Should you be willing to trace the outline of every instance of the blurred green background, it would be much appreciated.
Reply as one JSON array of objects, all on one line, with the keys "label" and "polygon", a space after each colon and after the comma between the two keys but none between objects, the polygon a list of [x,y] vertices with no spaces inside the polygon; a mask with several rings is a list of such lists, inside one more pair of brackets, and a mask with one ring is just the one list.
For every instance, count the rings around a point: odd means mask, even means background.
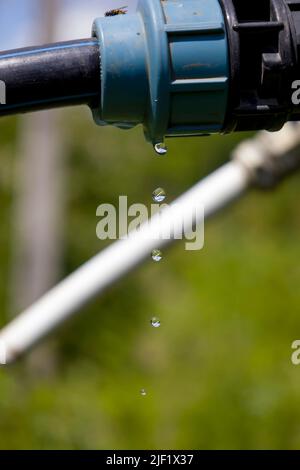
[{"label": "blurred green background", "polygon": [[[52,367],[39,370],[29,367],[27,358],[14,366],[0,369],[0,449],[194,449],[297,449],[300,442],[300,369],[291,364],[291,343],[300,337],[299,283],[300,279],[299,248],[300,226],[299,199],[299,175],[295,175],[275,192],[262,193],[254,191],[207,223],[205,249],[199,252],[186,252],[181,241],[165,253],[161,263],[148,262],[94,302],[50,338],[51,353],[55,359]],[[103,248],[105,244],[96,238],[96,208],[101,202],[116,203],[119,195],[128,195],[130,201],[150,204],[152,191],[159,185],[166,189],[169,202],[228,159],[230,151],[245,135],[170,141],[168,157],[159,159],[144,140],[141,129],[126,132],[110,128],[96,128],[87,109],[64,110],[64,132],[68,137],[65,191],[67,203],[64,237],[63,277]],[[5,325],[9,315],[8,302],[11,276],[12,210],[15,194],[14,171],[19,118],[8,118],[0,121],[0,211],[1,215],[0,278],[1,325]],[[149,325],[152,316],[160,317],[162,327],[156,330]],[[140,388],[147,389],[147,397],[140,396]]]}]

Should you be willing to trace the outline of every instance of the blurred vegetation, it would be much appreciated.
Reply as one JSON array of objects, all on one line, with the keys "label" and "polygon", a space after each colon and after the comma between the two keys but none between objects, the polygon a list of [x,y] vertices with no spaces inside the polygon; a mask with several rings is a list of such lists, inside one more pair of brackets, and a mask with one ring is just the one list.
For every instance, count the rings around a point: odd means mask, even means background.
[{"label": "blurred vegetation", "polygon": [[[300,337],[299,283],[300,279],[299,248],[300,227],[299,196],[299,176],[295,175],[275,192],[263,194],[254,191],[207,223],[205,250],[198,252],[186,252],[181,242],[166,252],[162,263],[148,262],[90,305],[52,337],[56,352],[57,366],[51,374],[30,375],[24,360],[15,366],[0,369],[0,449],[153,449],[157,448],[246,449],[299,449],[300,435],[300,368],[291,365],[291,343]],[[227,159],[231,148],[246,135],[170,141],[167,158],[157,158],[149,145],[145,143],[140,129],[128,132],[94,126],[87,110],[73,109],[65,112],[65,131],[69,140],[68,179],[65,184],[68,208],[65,232],[65,276],[106,245],[96,238],[96,207],[103,202],[117,203],[119,195],[128,195],[130,202],[151,203],[151,192],[158,186],[165,187],[170,201]],[[14,194],[14,158],[18,134],[18,119],[10,118],[0,121],[0,210],[1,215],[0,246],[0,276],[1,325],[7,321],[10,274],[12,229],[11,211]],[[162,327],[154,330],[148,323],[152,316],[159,316]],[[149,392],[145,398],[139,394],[142,387]]]}]

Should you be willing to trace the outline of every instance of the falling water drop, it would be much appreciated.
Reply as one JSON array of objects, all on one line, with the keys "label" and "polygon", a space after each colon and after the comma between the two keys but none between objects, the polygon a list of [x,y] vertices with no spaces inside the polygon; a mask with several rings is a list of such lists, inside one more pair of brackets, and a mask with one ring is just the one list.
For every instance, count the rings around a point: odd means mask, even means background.
[{"label": "falling water drop", "polygon": [[145,389],[141,389],[140,391],[140,395],[144,397],[145,395],[146,397],[147,393]]},{"label": "falling water drop", "polygon": [[159,328],[161,325],[161,323],[159,319],[155,317],[154,316],[151,320],[151,324],[153,328]]},{"label": "falling water drop", "polygon": [[168,150],[166,144],[162,142],[163,143],[158,143],[154,145],[155,152],[160,156],[165,156]]},{"label": "falling water drop", "polygon": [[162,188],[158,188],[153,192],[152,197],[154,201],[155,202],[159,203],[163,202],[166,198],[166,193],[164,189]]},{"label": "falling water drop", "polygon": [[163,258],[162,253],[160,250],[156,249],[154,250],[153,250],[151,254],[152,260],[156,262],[160,262],[162,259]]}]

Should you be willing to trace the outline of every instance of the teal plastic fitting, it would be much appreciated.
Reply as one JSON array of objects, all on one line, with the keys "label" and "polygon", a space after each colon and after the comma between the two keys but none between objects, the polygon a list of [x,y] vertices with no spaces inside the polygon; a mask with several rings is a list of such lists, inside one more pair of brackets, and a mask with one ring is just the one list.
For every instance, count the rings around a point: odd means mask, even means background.
[{"label": "teal plastic fitting", "polygon": [[96,19],[93,26],[93,35],[99,39],[101,58],[101,105],[93,112],[96,123],[102,125],[109,124],[123,128],[131,128],[139,124],[143,125],[146,137],[153,145],[163,143],[166,137],[205,135],[222,131],[226,113],[229,90],[229,59],[228,44],[222,11],[218,0],[140,0],[136,13]]}]

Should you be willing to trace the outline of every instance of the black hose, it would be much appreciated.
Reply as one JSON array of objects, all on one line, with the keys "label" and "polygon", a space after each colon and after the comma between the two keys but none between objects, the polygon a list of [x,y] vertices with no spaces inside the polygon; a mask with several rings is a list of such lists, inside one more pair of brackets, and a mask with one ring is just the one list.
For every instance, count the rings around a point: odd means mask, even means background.
[{"label": "black hose", "polygon": [[0,116],[63,106],[86,104],[92,107],[99,107],[100,97],[100,54],[98,40],[90,38],[82,40],[59,43],[38,47],[21,49],[0,53],[0,79],[6,84],[6,104],[0,104]]}]

